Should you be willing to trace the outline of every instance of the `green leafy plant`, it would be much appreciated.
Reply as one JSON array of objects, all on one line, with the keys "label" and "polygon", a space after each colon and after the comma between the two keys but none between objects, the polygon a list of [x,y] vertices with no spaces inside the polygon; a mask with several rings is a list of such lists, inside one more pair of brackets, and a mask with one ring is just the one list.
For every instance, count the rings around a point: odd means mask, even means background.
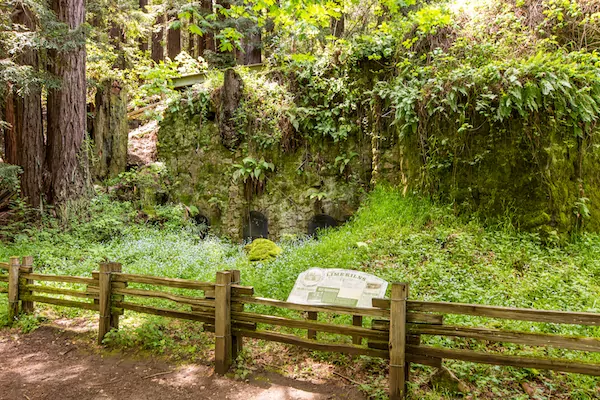
[{"label": "green leafy plant", "polygon": [[321,201],[329,197],[328,193],[323,191],[319,191],[318,189],[311,189],[308,194],[307,197],[312,200],[315,199],[318,201]]},{"label": "green leafy plant", "polygon": [[388,383],[385,378],[380,376],[372,382],[359,384],[359,389],[367,395],[369,399],[376,400],[384,400],[388,399]]},{"label": "green leafy plant", "polygon": [[251,157],[247,157],[242,160],[242,164],[233,164],[234,171],[232,177],[234,182],[243,181],[245,193],[248,198],[254,194],[258,195],[264,190],[268,172],[276,170],[274,164],[266,161],[262,158],[259,161]]},{"label": "green leafy plant", "polygon": [[343,174],[351,160],[359,155],[355,152],[351,152],[348,154],[344,153],[336,157],[335,160],[334,166],[339,169],[339,174]]},{"label": "green leafy plant", "polygon": [[273,163],[269,163],[262,158],[258,161],[251,157],[247,157],[242,160],[242,164],[232,164],[235,169],[232,176],[233,180],[237,181],[241,180],[245,183],[249,181],[263,181],[266,177],[266,173],[269,171],[274,171],[275,167]]},{"label": "green leafy plant", "polygon": [[589,198],[585,197],[580,197],[574,204],[574,212],[578,219],[580,218],[584,219],[588,219],[591,215],[590,210],[588,206],[589,200],[590,202]]},{"label": "green leafy plant", "polygon": [[241,50],[241,39],[245,36],[236,29],[232,27],[228,27],[221,30],[216,36],[219,41],[219,50],[223,52],[230,52],[237,48]]},{"label": "green leafy plant", "polygon": [[135,346],[135,341],[131,335],[129,331],[121,329],[121,330],[113,329],[107,332],[103,340],[103,344],[110,346],[115,347],[129,348]]},{"label": "green leafy plant", "polygon": [[36,330],[40,327],[40,323],[46,319],[42,317],[34,314],[24,314],[19,316],[16,324],[19,329],[25,334],[30,333]]},{"label": "green leafy plant", "polygon": [[2,163],[0,163],[0,192],[5,191],[9,191],[15,193],[19,192],[20,188],[20,176],[23,170],[19,166]]},{"label": "green leafy plant", "polygon": [[452,17],[449,10],[438,6],[428,6],[417,11],[414,15],[414,19],[418,27],[419,32],[426,34],[430,34],[435,35],[439,29],[451,24]]},{"label": "green leafy plant", "polygon": [[233,368],[234,372],[234,379],[242,381],[246,381],[252,372],[248,365],[252,360],[251,356],[247,350],[243,350],[238,356],[235,361]]}]

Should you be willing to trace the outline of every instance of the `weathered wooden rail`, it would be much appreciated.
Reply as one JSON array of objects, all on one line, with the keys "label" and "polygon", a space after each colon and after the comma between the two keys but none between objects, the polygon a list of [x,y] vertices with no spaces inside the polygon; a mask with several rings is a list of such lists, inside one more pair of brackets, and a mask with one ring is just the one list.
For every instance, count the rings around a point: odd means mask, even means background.
[{"label": "weathered wooden rail", "polygon": [[[545,323],[600,326],[600,313],[552,311],[454,303],[409,301],[408,284],[393,284],[390,299],[374,299],[371,308],[299,304],[254,296],[254,288],[240,285],[240,271],[218,271],[215,283],[123,273],[120,263],[105,263],[90,277],[39,274],[33,272],[33,259],[12,257],[9,263],[0,263],[0,293],[8,293],[9,318],[12,322],[20,312],[30,313],[34,311],[34,302],[91,310],[99,313],[98,343],[102,344],[105,335],[112,329],[118,329],[120,316],[125,310],[204,323],[204,330],[215,333],[215,371],[221,374],[226,373],[242,346],[244,337],[290,344],[313,350],[377,357],[389,360],[389,386],[391,399],[405,399],[410,362],[441,368],[443,358],[490,364],[543,369],[600,376],[600,365],[564,359],[509,355],[460,349],[429,346],[421,343],[422,335],[467,338],[489,342],[503,342],[526,346],[547,347],[588,352],[600,352],[600,339],[444,324],[444,314],[454,314]],[[245,306],[260,306],[299,311],[298,319],[248,311]],[[323,314],[352,315],[352,325],[318,322],[318,315]],[[157,299],[175,305],[167,308],[138,303],[140,299]],[[307,330],[307,337],[282,332],[281,328]],[[158,289],[161,287],[189,290],[185,295]],[[80,289],[53,286],[49,283],[80,285]],[[364,317],[371,319],[370,327],[364,327]],[[344,335],[351,338],[352,343],[343,339]],[[133,288],[130,284],[146,286]]]}]

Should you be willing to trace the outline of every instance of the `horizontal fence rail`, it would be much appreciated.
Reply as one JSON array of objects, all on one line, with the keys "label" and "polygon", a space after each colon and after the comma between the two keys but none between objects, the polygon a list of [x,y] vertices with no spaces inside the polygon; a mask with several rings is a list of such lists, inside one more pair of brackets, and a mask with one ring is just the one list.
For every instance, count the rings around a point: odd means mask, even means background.
[{"label": "horizontal fence rail", "polygon": [[136,283],[170,287],[174,288],[189,289],[195,289],[205,291],[209,291],[214,290],[215,284],[197,281],[174,278],[157,277],[135,274],[112,273],[112,282]]},{"label": "horizontal fence rail", "polygon": [[471,328],[467,327],[446,325],[442,326],[426,326],[414,324],[409,324],[408,332],[412,334],[423,335],[436,335],[469,338],[494,342],[506,342],[523,345],[543,347],[550,347],[583,351],[600,352],[600,339],[562,336],[551,334],[525,332],[484,328]]},{"label": "horizontal fence rail", "polygon": [[417,355],[423,355],[448,359],[467,361],[478,363],[529,368],[544,369],[558,371],[584,374],[596,376],[600,376],[600,364],[587,363],[551,358],[532,357],[505,355],[500,355],[473,351],[471,350],[447,349],[429,346],[413,346],[407,345],[407,352]]},{"label": "horizontal fence rail", "polygon": [[232,302],[238,302],[246,304],[252,304],[269,306],[294,310],[299,311],[326,312],[338,314],[352,315],[389,318],[389,310],[373,308],[341,307],[343,306],[315,305],[306,305],[258,297],[234,297],[232,297]]},{"label": "horizontal fence rail", "polygon": [[[482,317],[545,323],[569,324],[595,326],[600,326],[600,313],[575,312],[548,310],[541,310],[495,306],[479,305],[457,303],[441,302],[407,301],[407,310],[418,312],[432,312],[448,314],[466,315]],[[390,309],[390,299],[374,299],[373,306]]]},{"label": "horizontal fence rail", "polygon": [[[453,314],[542,323],[600,326],[600,313],[541,310],[457,303],[416,301],[409,299],[408,284],[392,284],[391,299],[373,299],[371,308],[300,304],[254,296],[254,288],[240,285],[240,271],[218,271],[214,283],[183,279],[123,273],[121,263],[104,263],[88,277],[33,273],[33,257],[12,257],[8,263],[0,262],[0,293],[8,294],[9,320],[13,321],[19,312],[32,313],[36,302],[99,312],[98,344],[102,344],[106,333],[119,327],[119,316],[129,311],[203,323],[204,331],[215,333],[215,371],[221,374],[226,373],[242,347],[244,337],[295,345],[305,349],[382,358],[390,361],[389,386],[391,399],[403,399],[406,395],[406,382],[411,362],[440,368],[444,358],[488,364],[543,369],[600,376],[600,365],[567,359],[511,355],[465,349],[447,348],[422,344],[422,337],[436,336],[462,338],[494,343],[510,343],[518,345],[588,352],[600,352],[600,338],[582,337],[477,327],[449,325],[444,322],[444,316]],[[352,325],[319,321],[319,314],[352,316]],[[255,310],[276,309],[298,311],[298,318],[284,317]],[[185,295],[165,289],[186,289]],[[149,304],[149,300],[157,300],[166,307]],[[306,330],[305,337],[299,336],[297,330]],[[365,324],[364,318],[368,318],[371,324]],[[143,287],[129,287],[132,283]]]}]

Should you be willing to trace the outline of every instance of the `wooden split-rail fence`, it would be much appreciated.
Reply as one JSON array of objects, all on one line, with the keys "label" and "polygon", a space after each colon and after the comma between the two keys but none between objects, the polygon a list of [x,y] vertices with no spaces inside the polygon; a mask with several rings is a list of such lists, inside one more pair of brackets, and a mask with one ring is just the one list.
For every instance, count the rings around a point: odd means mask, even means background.
[{"label": "wooden split-rail fence", "polygon": [[[0,263],[0,282],[7,282],[8,286],[0,285],[0,293],[8,293],[8,313],[11,322],[20,312],[33,313],[35,302],[97,311],[99,315],[98,343],[101,344],[106,334],[112,329],[118,329],[120,316],[125,310],[203,323],[206,331],[214,332],[215,344],[215,371],[225,375],[243,344],[243,338],[247,337],[289,344],[313,350],[377,357],[389,360],[389,390],[391,399],[405,399],[410,362],[441,368],[443,358],[480,363],[551,370],[600,376],[600,364],[574,361],[566,359],[508,355],[469,350],[429,346],[421,343],[421,335],[430,335],[477,339],[488,342],[504,342],[522,345],[547,347],[588,352],[600,352],[600,339],[495,329],[448,325],[444,323],[444,314],[454,314],[542,323],[600,326],[600,313],[554,311],[453,303],[417,301],[409,300],[409,286],[405,283],[392,283],[390,299],[373,299],[372,308],[296,304],[278,300],[256,297],[252,287],[240,285],[240,271],[217,271],[215,283],[123,273],[120,263],[103,263],[91,277],[40,274],[33,273],[33,257],[11,257],[9,263]],[[298,311],[303,315],[297,319],[246,311],[244,305],[259,305]],[[318,313],[352,315],[352,326],[317,321]],[[147,286],[187,289],[198,295],[191,296],[157,289],[133,288],[129,284],[143,284]],[[131,302],[141,298],[169,300],[176,307],[166,308]],[[264,327],[283,327],[307,330],[307,337],[300,336]],[[59,287],[51,283],[75,284],[84,288],[78,290]],[[336,340],[340,335],[352,337],[352,344]],[[370,327],[364,327],[363,316],[371,320]],[[333,334],[320,337],[317,332]]]}]

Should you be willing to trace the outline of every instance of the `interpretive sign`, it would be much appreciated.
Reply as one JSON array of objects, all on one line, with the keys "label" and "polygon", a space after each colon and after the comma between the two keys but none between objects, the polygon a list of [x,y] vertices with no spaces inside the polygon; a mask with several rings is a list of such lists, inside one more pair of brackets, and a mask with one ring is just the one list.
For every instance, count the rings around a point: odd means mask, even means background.
[{"label": "interpretive sign", "polygon": [[313,305],[317,304],[345,306],[372,307],[372,298],[384,298],[388,283],[384,280],[369,274],[353,270],[312,268],[299,275],[287,301],[296,303]]}]

